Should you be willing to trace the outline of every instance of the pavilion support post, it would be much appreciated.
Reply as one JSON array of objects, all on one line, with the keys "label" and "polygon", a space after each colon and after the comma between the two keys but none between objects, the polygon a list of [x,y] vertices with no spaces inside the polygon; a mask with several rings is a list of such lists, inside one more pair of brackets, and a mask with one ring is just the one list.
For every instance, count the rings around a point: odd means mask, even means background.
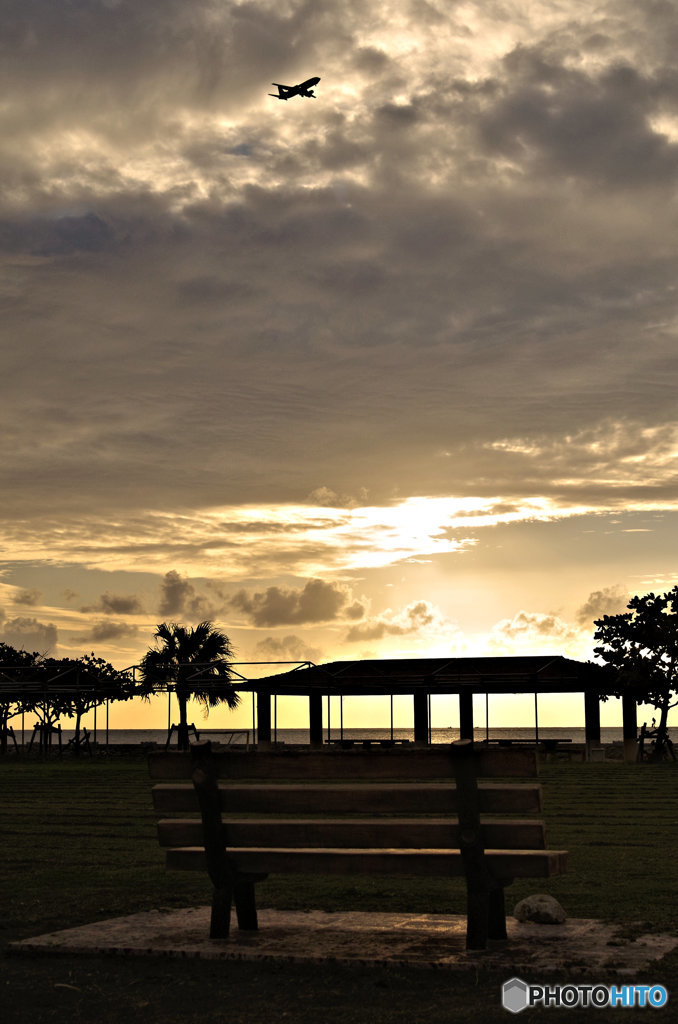
[{"label": "pavilion support post", "polygon": [[637,754],[638,745],[637,740],[637,704],[635,698],[627,694],[623,694],[622,700],[623,739],[624,757],[625,762],[635,762]]},{"label": "pavilion support post", "polygon": [[310,735],[310,745],[313,747],[322,747],[323,742],[322,713],[322,694],[318,691],[314,691],[309,694],[309,713]]},{"label": "pavilion support post", "polygon": [[600,729],[600,706],[598,693],[591,691],[585,691],[585,735],[587,756],[590,757],[590,752],[592,747],[599,747],[601,742]]},{"label": "pavilion support post", "polygon": [[459,696],[459,711],[460,733],[460,739],[464,739],[473,740],[473,695],[471,691],[465,689],[460,691]]},{"label": "pavilion support post", "polygon": [[257,742],[258,746],[270,745],[271,741],[271,696],[269,692],[258,691],[256,700],[257,708],[257,721],[258,725],[257,738]]},{"label": "pavilion support post", "polygon": [[416,689],[413,695],[414,717],[414,741],[416,745],[426,746],[429,742],[429,725],[428,702],[428,693],[422,689]]}]

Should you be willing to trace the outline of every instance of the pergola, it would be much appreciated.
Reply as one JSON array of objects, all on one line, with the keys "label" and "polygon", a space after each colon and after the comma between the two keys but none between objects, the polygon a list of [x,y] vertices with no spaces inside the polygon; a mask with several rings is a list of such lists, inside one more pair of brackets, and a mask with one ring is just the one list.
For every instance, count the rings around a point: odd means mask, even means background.
[{"label": "pergola", "polygon": [[[430,695],[458,695],[461,738],[473,738],[473,695],[533,693],[536,699],[539,693],[584,693],[586,743],[594,746],[600,744],[600,697],[607,693],[607,680],[601,667],[558,656],[530,656],[400,659],[341,661],[316,666],[307,663],[292,670],[256,679],[241,679],[234,683],[238,690],[252,691],[256,696],[259,743],[269,743],[271,739],[271,697],[293,695],[308,696],[309,703],[310,743],[315,746],[323,743],[322,698],[337,696],[411,695],[413,700],[415,744],[429,743]],[[636,701],[632,698],[622,697],[624,742],[636,742]]]}]

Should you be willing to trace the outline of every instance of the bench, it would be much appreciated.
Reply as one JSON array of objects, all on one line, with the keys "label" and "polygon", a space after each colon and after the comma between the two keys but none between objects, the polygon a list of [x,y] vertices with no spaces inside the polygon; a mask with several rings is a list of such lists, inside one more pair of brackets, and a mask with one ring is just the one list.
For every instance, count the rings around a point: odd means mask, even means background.
[{"label": "bench", "polygon": [[525,746],[541,748],[548,753],[556,752],[560,744],[572,743],[572,738],[546,738],[536,739],[500,738],[498,739],[487,739],[480,741],[484,744],[497,745],[503,747]]},{"label": "bench", "polygon": [[387,739],[389,738],[377,739],[331,738],[326,741],[327,745],[340,747],[343,749],[350,749],[356,746],[361,746],[366,749],[376,746],[383,747],[403,746],[411,743],[410,739]]},{"label": "bench", "polygon": [[544,878],[566,871],[567,853],[546,849],[544,823],[533,816],[541,811],[541,790],[537,782],[505,782],[506,777],[535,780],[538,772],[536,751],[481,747],[466,741],[424,748],[237,750],[213,752],[209,742],[194,745],[190,751],[149,754],[154,807],[163,814],[182,815],[160,819],[157,831],[168,869],[208,871],[213,887],[210,937],[227,939],[233,902],[241,930],[257,929],[254,884],[271,873],[465,876],[467,889],[467,949],[484,949],[488,939],[506,939],[504,888],[516,878]]}]

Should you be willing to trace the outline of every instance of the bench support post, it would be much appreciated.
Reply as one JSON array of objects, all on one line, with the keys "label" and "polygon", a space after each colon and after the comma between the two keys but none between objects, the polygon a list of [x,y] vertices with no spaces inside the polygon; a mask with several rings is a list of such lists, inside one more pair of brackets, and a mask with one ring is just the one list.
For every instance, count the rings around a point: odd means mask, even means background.
[{"label": "bench support post", "polygon": [[228,886],[224,888],[217,888],[216,885],[213,889],[211,907],[210,934],[210,938],[217,939],[224,939],[228,938],[230,930],[230,922],[232,898],[232,888]]},{"label": "bench support post", "polygon": [[512,879],[501,879],[498,883],[492,886],[489,893],[488,920],[488,939],[496,941],[505,941],[507,938],[505,904],[505,886],[511,883]]},{"label": "bench support post", "polygon": [[481,834],[479,804],[474,750],[472,742],[463,740],[452,745],[455,775],[458,797],[458,809],[460,846],[467,887],[467,937],[466,946],[468,950],[485,950],[489,934],[490,913],[492,908],[493,931],[501,930],[496,921],[503,911],[503,891],[500,901],[496,895],[491,896],[491,885],[484,855],[484,848]]},{"label": "bench support post", "polygon": [[192,757],[194,764],[192,779],[198,798],[203,826],[203,838],[209,876],[213,886],[210,932],[210,938],[225,939],[229,937],[230,927],[231,905],[235,901],[239,928],[245,930],[257,930],[258,926],[254,888],[254,882],[263,876],[257,875],[242,875],[233,867],[228,858],[221,814],[221,802],[217,779],[217,774],[211,754],[211,743],[207,741],[192,747]]},{"label": "bench support post", "polygon": [[266,876],[255,876],[239,875],[236,880],[234,888],[234,899],[239,930],[258,930],[258,923],[255,894],[254,882]]}]

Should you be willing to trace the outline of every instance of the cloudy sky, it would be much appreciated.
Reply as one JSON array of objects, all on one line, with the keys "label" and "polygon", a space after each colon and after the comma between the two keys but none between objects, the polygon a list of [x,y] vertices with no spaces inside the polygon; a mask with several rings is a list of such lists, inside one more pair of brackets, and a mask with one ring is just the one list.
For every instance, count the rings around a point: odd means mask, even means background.
[{"label": "cloudy sky", "polygon": [[[91,650],[122,668],[140,659],[158,621],[213,619],[231,635],[241,661],[544,652],[590,657],[594,617],[624,609],[628,596],[678,583],[676,357],[678,224],[678,9],[668,2],[383,0],[142,0],[5,0],[0,17],[0,244],[1,366],[0,639],[29,649],[71,656]],[[317,98],[281,102],[267,95],[273,81],[293,84],[317,74]]]}]

